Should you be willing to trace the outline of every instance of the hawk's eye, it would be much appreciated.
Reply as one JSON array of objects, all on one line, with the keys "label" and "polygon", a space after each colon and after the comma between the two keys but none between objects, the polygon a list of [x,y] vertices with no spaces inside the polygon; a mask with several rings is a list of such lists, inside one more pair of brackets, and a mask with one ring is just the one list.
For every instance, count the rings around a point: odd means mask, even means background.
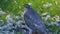
[{"label": "hawk's eye", "polygon": [[23,6],[26,8],[30,8],[30,5],[26,4]]}]

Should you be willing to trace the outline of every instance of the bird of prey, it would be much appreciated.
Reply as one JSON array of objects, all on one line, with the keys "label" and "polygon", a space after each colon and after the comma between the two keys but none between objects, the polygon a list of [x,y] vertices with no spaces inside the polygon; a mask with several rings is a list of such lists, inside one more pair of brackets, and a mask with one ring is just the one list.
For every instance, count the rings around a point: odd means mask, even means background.
[{"label": "bird of prey", "polygon": [[39,34],[48,34],[44,24],[42,20],[41,16],[39,16],[39,14],[33,9],[32,9],[30,5],[27,4],[23,5],[23,6],[25,10],[24,11],[23,17],[25,21],[26,25],[34,31],[37,31],[38,33]]}]

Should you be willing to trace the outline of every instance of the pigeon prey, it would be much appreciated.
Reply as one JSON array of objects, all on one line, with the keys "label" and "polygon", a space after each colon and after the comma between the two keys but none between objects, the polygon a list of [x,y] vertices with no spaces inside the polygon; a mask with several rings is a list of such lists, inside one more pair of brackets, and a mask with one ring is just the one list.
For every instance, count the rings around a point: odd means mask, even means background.
[{"label": "pigeon prey", "polygon": [[38,33],[39,34],[48,34],[45,27],[44,22],[43,24],[42,19],[37,12],[33,9],[32,9],[30,5],[27,4],[23,5],[23,6],[25,10],[24,11],[23,19],[24,18],[26,25],[34,31],[37,31]]}]

